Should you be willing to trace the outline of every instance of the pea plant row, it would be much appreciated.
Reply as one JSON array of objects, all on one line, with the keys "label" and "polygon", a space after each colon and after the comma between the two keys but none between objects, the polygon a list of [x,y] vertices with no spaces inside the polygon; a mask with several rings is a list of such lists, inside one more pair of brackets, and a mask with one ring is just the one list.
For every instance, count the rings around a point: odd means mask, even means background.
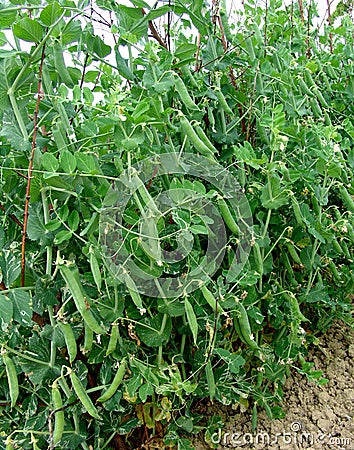
[{"label": "pea plant row", "polygon": [[337,11],[319,28],[315,2],[293,2],[285,8],[282,1],[270,0],[263,9],[253,0],[245,0],[239,10],[230,10],[226,1],[176,0],[150,6],[142,0],[131,0],[130,6],[109,0],[45,1],[3,3],[0,8],[0,328],[0,447],[4,449],[141,448],[192,449],[193,436],[202,432],[206,443],[212,447],[211,435],[222,426],[221,417],[204,418],[205,406],[218,402],[251,414],[255,431],[258,411],[265,409],[270,418],[283,418],[283,386],[292,370],[322,385],[328,380],[307,361],[308,350],[319,344],[318,336],[338,320],[353,327],[354,235],[354,131],[353,22],[348,12]]}]

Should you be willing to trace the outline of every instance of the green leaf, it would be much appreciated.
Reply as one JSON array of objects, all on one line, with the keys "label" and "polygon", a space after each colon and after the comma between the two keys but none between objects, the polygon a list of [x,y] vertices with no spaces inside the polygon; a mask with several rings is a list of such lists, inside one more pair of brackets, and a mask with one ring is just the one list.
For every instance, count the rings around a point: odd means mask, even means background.
[{"label": "green leaf", "polygon": [[21,289],[15,289],[9,293],[9,297],[13,303],[13,310],[14,320],[24,326],[30,326],[32,319],[32,301],[30,296],[28,292]]},{"label": "green leaf", "polygon": [[176,48],[176,49],[174,54],[176,58],[182,60],[194,57],[195,54],[197,50],[197,45],[189,43],[185,43],[180,45]]},{"label": "green leaf", "polygon": [[74,155],[69,151],[67,150],[63,150],[60,155],[60,165],[61,167],[65,173],[70,173],[70,174],[74,172],[76,168],[76,159]]},{"label": "green leaf", "polygon": [[72,236],[72,232],[68,230],[62,230],[57,233],[54,239],[54,243],[57,245],[61,244],[66,241],[70,240]]},{"label": "green leaf", "polygon": [[19,358],[19,362],[22,370],[27,374],[30,380],[34,385],[37,389],[41,386],[45,385],[48,379],[53,378],[57,376],[49,366],[50,354],[50,341],[42,338],[36,334],[33,334],[30,338],[28,342],[28,348],[31,357],[39,361],[37,362],[31,361],[24,359]]},{"label": "green leaf", "polygon": [[93,155],[84,153],[76,153],[75,155],[76,159],[77,167],[80,172],[89,174],[91,173],[95,173],[96,171],[96,161]]},{"label": "green leaf", "polygon": [[[10,144],[12,148],[17,150],[23,152],[30,150],[31,145],[29,141],[25,139],[19,127],[14,115],[11,111],[5,111],[3,115],[2,124],[0,131],[0,135],[6,138]],[[5,105],[8,101],[7,91],[4,95],[1,91],[2,87],[0,85],[0,101],[4,101]],[[0,77],[0,84],[1,82],[1,75]],[[0,104],[0,109],[2,107]]]},{"label": "green leaf", "polygon": [[82,33],[81,23],[78,21],[71,21],[66,24],[65,25],[65,30],[66,31],[61,34],[61,40],[63,45],[66,45],[79,40]]},{"label": "green leaf", "polygon": [[42,23],[46,26],[50,26],[56,22],[59,19],[63,12],[63,10],[60,5],[56,2],[55,2],[48,4],[42,11],[40,15],[40,19]]},{"label": "green leaf", "polygon": [[0,323],[1,329],[4,333],[8,326],[11,322],[13,317],[13,305],[12,301],[8,297],[4,295],[0,295]]},{"label": "green leaf", "polygon": [[6,287],[10,288],[19,276],[21,272],[21,258],[19,253],[10,252],[9,250],[3,250],[0,256],[0,268],[2,275],[2,280]]},{"label": "green leaf", "polygon": [[156,347],[161,345],[167,342],[169,338],[171,332],[172,326],[172,321],[170,317],[167,318],[166,324],[162,332],[160,332],[161,330],[164,314],[159,314],[151,319],[147,318],[140,323],[136,325],[136,330],[138,335],[144,344],[152,347]]},{"label": "green leaf", "polygon": [[185,305],[185,311],[188,323],[189,326],[192,332],[194,344],[197,345],[198,327],[197,319],[195,313],[191,304],[187,298],[186,297],[184,301]]},{"label": "green leaf", "polygon": [[288,192],[284,190],[285,189],[281,187],[279,175],[274,174],[270,176],[268,183],[267,182],[262,190],[261,199],[262,204],[265,208],[270,209],[277,209],[286,204],[289,199]]},{"label": "green leaf", "polygon": [[0,27],[3,28],[7,28],[11,27],[11,26],[16,19],[17,15],[17,11],[11,10],[13,11],[7,11],[6,8],[3,8],[4,3],[3,2],[0,6]]},{"label": "green leaf", "polygon": [[32,19],[25,17],[17,23],[13,25],[13,31],[15,36],[25,41],[39,43],[43,36],[43,28],[37,20]]},{"label": "green leaf", "polygon": [[74,232],[77,230],[79,223],[80,219],[79,214],[77,210],[73,210],[68,219],[68,224],[72,232]]},{"label": "green leaf", "polygon": [[105,44],[103,40],[98,36],[94,36],[94,38],[92,42],[92,51],[101,58],[104,58],[108,56],[111,52],[111,48],[109,45]]},{"label": "green leaf", "polygon": [[44,223],[44,219],[43,214],[42,207],[40,203],[36,203],[34,204],[30,204],[29,209],[29,213],[27,227],[27,232],[29,239],[34,240],[34,241],[38,240],[42,241],[46,234],[47,234],[47,230]]},{"label": "green leaf", "polygon": [[52,154],[48,152],[47,152],[42,155],[42,165],[44,169],[45,170],[49,172],[56,172],[59,166],[59,163],[56,157]]},{"label": "green leaf", "polygon": [[122,57],[119,51],[119,47],[117,44],[115,47],[115,53],[117,69],[120,75],[124,77],[124,78],[132,81],[135,77],[128,65],[128,64],[127,60]]}]

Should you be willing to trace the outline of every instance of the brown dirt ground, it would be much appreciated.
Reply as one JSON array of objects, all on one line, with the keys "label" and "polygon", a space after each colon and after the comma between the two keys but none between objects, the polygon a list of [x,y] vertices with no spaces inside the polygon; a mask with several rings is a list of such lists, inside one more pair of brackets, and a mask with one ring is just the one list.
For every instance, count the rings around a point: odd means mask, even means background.
[{"label": "brown dirt ground", "polygon": [[[319,386],[298,373],[294,373],[287,381],[284,388],[284,398],[283,407],[286,412],[286,417],[281,420],[270,420],[264,412],[259,413],[256,435],[252,435],[251,415],[247,413],[241,413],[225,406],[219,405],[211,406],[208,411],[208,416],[218,415],[222,417],[225,424],[221,432],[221,441],[217,450],[230,448],[246,450],[283,450],[287,449],[294,450],[306,449],[311,450],[354,450],[354,331],[349,329],[344,324],[336,324],[324,335],[319,338],[321,344],[312,351],[307,359],[314,362],[314,369],[322,370],[324,375],[330,381],[325,385]],[[194,444],[196,450],[211,449],[202,436]]]}]

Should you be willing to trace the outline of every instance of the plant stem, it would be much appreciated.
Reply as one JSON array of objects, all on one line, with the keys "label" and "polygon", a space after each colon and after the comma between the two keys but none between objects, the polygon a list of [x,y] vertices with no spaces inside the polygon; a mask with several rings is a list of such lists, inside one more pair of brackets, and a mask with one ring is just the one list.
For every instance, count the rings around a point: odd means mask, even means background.
[{"label": "plant stem", "polygon": [[[31,153],[28,170],[28,174],[26,192],[24,212],[23,227],[22,235],[21,258],[21,286],[23,287],[25,284],[25,259],[26,237],[28,218],[29,203],[30,197],[31,182],[33,167],[34,156],[36,145],[36,141],[38,126],[38,119],[39,107],[42,96],[42,73],[43,65],[45,54],[45,43],[43,43],[42,48],[42,52],[40,64],[39,69],[38,84],[36,104],[35,109],[33,121],[33,127],[34,129],[32,139]],[[16,84],[16,79],[13,85],[12,90]]]}]

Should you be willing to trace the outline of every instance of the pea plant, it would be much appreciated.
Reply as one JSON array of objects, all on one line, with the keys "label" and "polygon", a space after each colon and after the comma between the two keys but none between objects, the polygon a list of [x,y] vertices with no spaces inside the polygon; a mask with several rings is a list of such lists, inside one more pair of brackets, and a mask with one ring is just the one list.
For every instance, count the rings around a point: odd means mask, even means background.
[{"label": "pea plant", "polygon": [[255,431],[258,411],[265,409],[270,418],[282,418],[283,385],[292,370],[322,385],[328,380],[306,360],[309,349],[319,344],[318,336],[339,320],[353,327],[352,306],[354,255],[354,132],[353,21],[343,10],[319,26],[315,1],[296,2],[266,1],[262,8],[254,0],[245,0],[239,10],[231,10],[225,1],[172,0],[151,5],[142,0],[126,2],[65,0],[24,2],[2,2],[0,8],[0,191],[0,447],[6,449],[192,448],[192,436],[201,432],[210,447],[212,434],[220,425],[220,418],[204,419],[204,407],[216,402],[251,413]]}]

